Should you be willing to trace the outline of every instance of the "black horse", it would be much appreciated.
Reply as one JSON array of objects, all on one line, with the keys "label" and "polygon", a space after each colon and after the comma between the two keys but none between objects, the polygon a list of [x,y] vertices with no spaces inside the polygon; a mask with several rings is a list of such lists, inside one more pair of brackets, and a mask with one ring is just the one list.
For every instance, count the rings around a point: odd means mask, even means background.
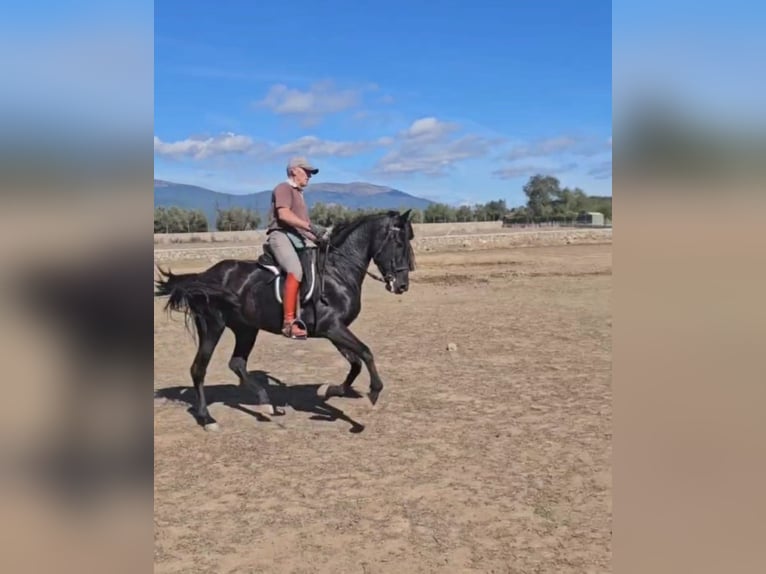
[{"label": "black horse", "polygon": [[[364,216],[337,225],[325,244],[316,249],[316,267],[321,271],[310,299],[302,304],[301,318],[307,327],[308,336],[328,338],[352,366],[342,385],[324,385],[323,398],[338,396],[358,396],[350,389],[364,362],[370,375],[370,400],[374,405],[383,387],[371,350],[350,331],[349,326],[361,311],[361,287],[367,273],[371,259],[375,263],[389,292],[400,295],[408,289],[409,271],[414,270],[414,256],[411,244],[414,234],[408,211],[402,214],[396,211]],[[248,377],[247,361],[260,330],[281,335],[282,305],[277,298],[279,277],[266,264],[266,253],[259,261],[223,260],[201,273],[176,275],[159,268],[161,278],[156,281],[155,296],[169,296],[165,309],[183,311],[192,318],[198,335],[198,350],[191,368],[191,375],[198,397],[196,416],[199,423],[207,429],[218,428],[208,411],[203,386],[209,360],[225,328],[231,328],[237,341],[228,366],[244,384],[250,384],[256,393],[258,404],[272,415],[274,411],[264,386],[253,377]],[[302,283],[312,280],[307,275]]]}]

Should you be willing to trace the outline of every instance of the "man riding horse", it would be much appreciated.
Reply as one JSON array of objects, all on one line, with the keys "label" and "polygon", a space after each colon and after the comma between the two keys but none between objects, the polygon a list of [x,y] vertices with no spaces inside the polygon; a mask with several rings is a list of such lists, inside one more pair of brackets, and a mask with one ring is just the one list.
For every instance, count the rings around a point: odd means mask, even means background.
[{"label": "man riding horse", "polygon": [[283,302],[283,323],[282,332],[285,337],[304,340],[307,336],[306,326],[296,317],[296,312],[303,272],[297,250],[308,246],[307,241],[325,241],[330,233],[326,228],[311,222],[303,191],[312,176],[317,174],[319,170],[302,157],[295,157],[290,160],[287,166],[287,180],[278,184],[272,192],[267,241],[279,266],[287,272]]}]

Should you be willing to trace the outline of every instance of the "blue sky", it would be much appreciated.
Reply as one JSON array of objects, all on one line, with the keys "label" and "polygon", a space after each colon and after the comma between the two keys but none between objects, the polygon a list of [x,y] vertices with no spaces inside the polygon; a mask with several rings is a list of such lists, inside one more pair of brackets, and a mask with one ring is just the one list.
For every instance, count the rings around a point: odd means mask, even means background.
[{"label": "blue sky", "polygon": [[502,198],[514,206],[525,202],[522,186],[535,172],[556,175],[564,185],[581,187],[591,195],[611,195],[612,76],[611,2],[558,0],[531,2],[445,0],[439,3],[393,0],[381,4],[333,0],[320,3],[303,1],[251,2],[229,0],[223,3],[166,1],[155,3],[155,177],[241,194],[270,189],[283,178],[286,161],[292,155],[307,155],[321,170],[315,181],[334,182],[369,181],[451,204],[482,202]]}]

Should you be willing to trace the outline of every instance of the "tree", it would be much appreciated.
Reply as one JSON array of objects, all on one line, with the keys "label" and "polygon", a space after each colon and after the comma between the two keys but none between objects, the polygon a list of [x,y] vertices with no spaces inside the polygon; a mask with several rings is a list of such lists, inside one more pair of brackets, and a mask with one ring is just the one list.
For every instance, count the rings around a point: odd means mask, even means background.
[{"label": "tree", "polygon": [[489,221],[489,216],[487,206],[483,204],[476,204],[473,209],[473,221]]},{"label": "tree", "polygon": [[203,211],[198,209],[198,210],[189,211],[187,215],[187,227],[189,232],[208,232],[208,221]]},{"label": "tree", "polygon": [[579,188],[575,188],[573,195],[573,202],[572,207],[575,212],[578,213],[582,211],[586,211],[588,206],[588,197],[584,191]]},{"label": "tree", "polygon": [[423,210],[417,208],[413,208],[411,211],[411,222],[414,223],[423,223],[424,219],[424,217]]},{"label": "tree", "polygon": [[227,210],[217,209],[216,229],[220,231],[241,231],[245,230],[256,229],[260,223],[260,217],[258,213],[252,210],[239,207],[234,207]]},{"label": "tree", "polygon": [[473,211],[470,206],[462,205],[457,209],[455,217],[458,221],[462,222],[473,221]]},{"label": "tree", "polygon": [[445,204],[439,203],[433,203],[427,207],[424,213],[424,219],[426,223],[437,222],[451,222],[455,221],[456,217],[455,209]]},{"label": "tree", "polygon": [[340,222],[346,221],[350,220],[352,216],[349,209],[342,205],[338,204],[331,204],[328,206],[326,226],[333,226]]},{"label": "tree", "polygon": [[314,204],[309,211],[309,215],[312,222],[320,225],[327,226],[329,225],[328,220],[328,211],[327,206],[323,203],[319,202]]},{"label": "tree", "polygon": [[208,231],[208,224],[207,219],[203,211],[199,210],[188,210],[176,206],[160,207],[155,208],[154,219],[154,229],[155,233],[181,233],[204,232]]},{"label": "tree", "polygon": [[169,233],[168,224],[168,219],[167,212],[166,208],[162,207],[156,207],[154,211],[154,233]]},{"label": "tree", "polygon": [[505,222],[517,224],[528,223],[532,220],[526,207],[517,207],[512,209],[503,217],[503,221]]},{"label": "tree", "polygon": [[180,233],[187,232],[186,220],[188,216],[186,210],[176,206],[172,206],[167,209],[168,225],[171,233]]},{"label": "tree", "polygon": [[506,204],[505,200],[500,199],[488,202],[485,206],[485,212],[488,220],[492,221],[496,221],[501,220],[508,210]]},{"label": "tree", "polygon": [[611,197],[587,197],[587,206],[584,211],[600,212],[604,215],[605,219],[612,220],[612,204]]},{"label": "tree", "polygon": [[529,178],[523,189],[528,199],[526,207],[523,212],[515,207],[503,220],[517,224],[525,218],[529,222],[554,221],[564,222],[574,220],[580,212],[601,212],[610,222],[612,217],[612,198],[608,196],[602,197],[589,197],[582,189],[566,187],[562,189],[557,178],[539,174]]},{"label": "tree", "polygon": [[578,212],[575,208],[575,196],[573,191],[567,187],[557,192],[553,195],[552,208],[552,219],[559,221],[569,221],[575,219]]},{"label": "tree", "polygon": [[561,192],[558,179],[552,176],[545,176],[538,174],[531,177],[522,189],[528,198],[527,206],[531,216],[537,219],[542,219],[550,216],[552,212],[552,208],[551,204],[554,197],[559,197]]}]

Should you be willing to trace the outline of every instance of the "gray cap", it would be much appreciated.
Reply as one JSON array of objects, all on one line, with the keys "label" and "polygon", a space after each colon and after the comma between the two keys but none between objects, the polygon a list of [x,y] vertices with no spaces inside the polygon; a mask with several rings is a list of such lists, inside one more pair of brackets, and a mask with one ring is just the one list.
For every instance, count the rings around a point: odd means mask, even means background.
[{"label": "gray cap", "polygon": [[288,171],[292,168],[299,167],[304,169],[313,175],[317,174],[319,171],[319,169],[310,164],[306,158],[302,157],[292,157],[287,166]]}]

